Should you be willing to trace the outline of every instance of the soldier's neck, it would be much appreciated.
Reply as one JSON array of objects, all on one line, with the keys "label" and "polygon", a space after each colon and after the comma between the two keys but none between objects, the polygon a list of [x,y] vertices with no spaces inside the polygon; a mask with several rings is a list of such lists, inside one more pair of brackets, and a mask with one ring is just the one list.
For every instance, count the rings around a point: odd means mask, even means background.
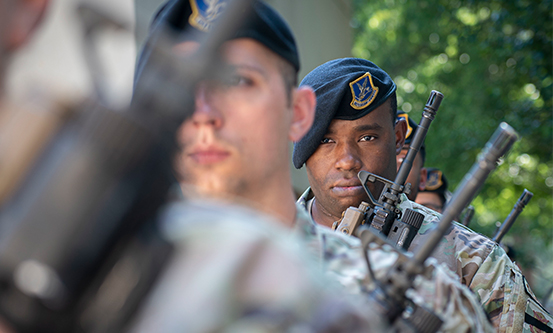
[{"label": "soldier's neck", "polygon": [[203,193],[195,191],[193,187],[188,187],[186,183],[181,184],[183,192],[188,194],[184,195],[193,198],[199,198],[203,197],[215,199],[222,199],[228,202],[247,206],[275,218],[281,225],[292,228],[295,224],[296,218],[296,204],[295,196],[291,182],[291,177],[286,178],[275,174],[274,179],[269,179],[261,186],[255,186],[240,190],[239,192],[232,194],[220,192],[216,193]]},{"label": "soldier's neck", "polygon": [[340,218],[339,216],[335,216],[326,210],[324,208],[315,198],[312,207],[311,214],[314,221],[318,224],[326,226],[330,228],[331,228],[334,222],[339,220]]},{"label": "soldier's neck", "polygon": [[290,186],[284,186],[280,183],[279,186],[270,186],[265,189],[262,194],[247,198],[256,209],[275,217],[285,226],[290,228],[294,226],[296,218],[296,211],[295,196],[290,182],[283,184],[290,184]]}]

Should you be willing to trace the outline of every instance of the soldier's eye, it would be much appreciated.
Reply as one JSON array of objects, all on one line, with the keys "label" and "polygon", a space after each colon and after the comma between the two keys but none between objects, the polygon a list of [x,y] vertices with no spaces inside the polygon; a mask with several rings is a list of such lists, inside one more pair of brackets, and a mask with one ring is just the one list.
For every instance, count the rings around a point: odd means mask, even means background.
[{"label": "soldier's eye", "polygon": [[231,75],[227,77],[226,77],[224,81],[222,83],[226,86],[232,86],[247,85],[251,85],[253,81],[250,79],[244,76],[240,75]]},{"label": "soldier's eye", "polygon": [[324,144],[332,142],[330,141],[332,140],[328,138],[324,138],[321,140],[321,144]]},{"label": "soldier's eye", "polygon": [[367,136],[363,136],[360,140],[361,141],[371,141],[377,138],[375,136],[365,135]]}]

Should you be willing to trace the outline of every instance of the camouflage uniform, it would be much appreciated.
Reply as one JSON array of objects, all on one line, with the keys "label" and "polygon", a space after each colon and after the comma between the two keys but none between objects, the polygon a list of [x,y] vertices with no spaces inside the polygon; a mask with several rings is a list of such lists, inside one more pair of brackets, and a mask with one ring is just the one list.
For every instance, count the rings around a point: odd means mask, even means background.
[{"label": "camouflage uniform", "polygon": [[176,249],[170,263],[164,272],[133,323],[131,331],[136,332],[312,332],[326,331],[361,332],[387,332],[379,318],[367,311],[360,311],[366,307],[346,297],[323,276],[315,264],[307,256],[300,239],[273,219],[250,210],[224,205],[219,202],[188,203],[171,207],[164,218],[164,235],[175,244]]},{"label": "camouflage uniform", "polygon": [[[434,252],[432,257],[443,266],[447,267],[460,277],[460,282],[470,288],[476,295],[498,332],[538,332],[539,327],[549,332],[553,326],[553,317],[540,305],[517,265],[510,260],[505,252],[498,244],[458,223],[454,222],[452,227]],[[416,252],[439,221],[441,214],[409,200],[403,194],[399,208],[403,213],[408,207],[426,216],[425,220],[409,249],[410,252]],[[314,200],[306,201],[307,196],[302,196],[298,202],[310,212]]]},{"label": "camouflage uniform", "polygon": [[[418,277],[415,282],[415,290],[411,290],[409,295],[416,304],[432,310],[444,322],[440,330],[446,332],[493,332],[493,328],[481,308],[477,300],[468,288],[459,284],[455,276],[446,268],[433,260],[428,260],[424,276]],[[352,294],[358,294],[375,288],[369,277],[367,265],[362,252],[359,239],[335,232],[324,226],[316,224],[308,215],[303,202],[298,203],[299,208],[296,226],[296,230],[309,245],[311,249],[319,258],[327,275],[338,281]],[[393,250],[375,246],[369,250],[369,257],[376,278],[382,278],[398,257]]]}]

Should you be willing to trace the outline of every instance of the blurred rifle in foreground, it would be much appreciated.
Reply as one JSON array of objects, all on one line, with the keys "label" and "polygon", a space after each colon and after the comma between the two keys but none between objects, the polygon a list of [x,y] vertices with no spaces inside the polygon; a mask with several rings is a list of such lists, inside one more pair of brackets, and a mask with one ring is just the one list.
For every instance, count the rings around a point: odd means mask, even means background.
[{"label": "blurred rifle in foreground", "polygon": [[[92,101],[79,108],[46,145],[22,183],[2,204],[0,211],[0,315],[19,332],[74,332],[119,332],[136,310],[169,257],[172,248],[159,234],[155,222],[159,209],[166,201],[169,188],[173,185],[172,156],[176,150],[175,135],[180,124],[191,114],[194,104],[194,88],[198,82],[218,69],[218,49],[248,13],[243,9],[248,0],[234,0],[221,16],[211,32],[202,42],[199,50],[187,58],[176,58],[172,52],[172,40],[168,33],[161,33],[154,39],[148,67],[144,69],[141,81],[136,85],[134,102],[127,112],[114,111]],[[92,25],[111,21],[90,6],[81,6],[79,10],[84,22]],[[88,34],[95,28],[89,25],[85,30]]]}]

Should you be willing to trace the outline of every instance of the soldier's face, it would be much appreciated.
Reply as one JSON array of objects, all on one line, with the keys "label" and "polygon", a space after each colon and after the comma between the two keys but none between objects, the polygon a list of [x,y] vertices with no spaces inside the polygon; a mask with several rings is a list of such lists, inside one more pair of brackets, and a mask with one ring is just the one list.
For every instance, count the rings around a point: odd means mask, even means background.
[{"label": "soldier's face", "polygon": [[[288,139],[292,115],[291,105],[288,100],[283,77],[279,65],[280,58],[261,44],[251,39],[242,38],[230,41],[224,44],[222,54],[223,60],[230,68],[230,75],[223,80],[202,82],[196,89],[195,110],[191,118],[181,125],[177,138],[181,151],[176,160],[176,169],[185,190],[200,195],[259,199],[264,189],[282,176],[282,171],[288,169]],[[186,42],[176,48],[185,52],[194,48],[194,42]]]},{"label": "soldier's face", "polygon": [[440,197],[437,193],[431,192],[419,192],[417,198],[416,197],[416,202],[424,206],[434,210],[437,212],[442,213],[443,207],[443,205]]},{"label": "soldier's face", "polygon": [[[325,212],[339,218],[344,210],[351,206],[358,206],[361,201],[367,201],[367,196],[357,176],[360,170],[368,171],[391,180],[395,179],[396,169],[396,153],[399,149],[404,134],[401,126],[394,127],[391,117],[389,100],[362,118],[351,121],[334,119],[331,123],[327,133],[316,151],[306,162],[307,175],[318,204]],[[378,198],[382,187],[369,184],[374,197]]]}]

